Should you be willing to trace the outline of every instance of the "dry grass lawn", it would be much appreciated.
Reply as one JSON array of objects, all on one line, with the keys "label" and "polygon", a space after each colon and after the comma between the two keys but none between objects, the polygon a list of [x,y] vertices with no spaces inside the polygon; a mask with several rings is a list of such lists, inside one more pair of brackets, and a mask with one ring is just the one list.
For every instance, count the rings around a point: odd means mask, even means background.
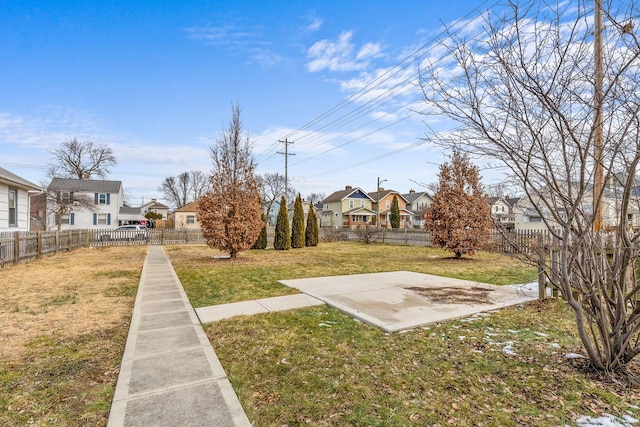
[{"label": "dry grass lawn", "polygon": [[0,282],[2,286],[0,305],[0,425],[106,425],[110,406],[125,342],[140,274],[146,254],[146,247],[125,247],[84,248],[44,258],[33,262],[0,269]]}]

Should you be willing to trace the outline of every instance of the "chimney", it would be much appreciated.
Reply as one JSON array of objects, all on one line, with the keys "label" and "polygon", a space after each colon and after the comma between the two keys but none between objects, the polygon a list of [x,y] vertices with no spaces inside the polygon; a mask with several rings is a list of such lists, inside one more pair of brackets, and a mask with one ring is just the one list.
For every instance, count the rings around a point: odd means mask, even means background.
[{"label": "chimney", "polygon": [[410,194],[415,194],[415,190],[414,189],[410,189],[410,193],[409,191]]},{"label": "chimney", "polygon": [[345,190],[352,190],[352,186],[348,185],[345,187]]}]

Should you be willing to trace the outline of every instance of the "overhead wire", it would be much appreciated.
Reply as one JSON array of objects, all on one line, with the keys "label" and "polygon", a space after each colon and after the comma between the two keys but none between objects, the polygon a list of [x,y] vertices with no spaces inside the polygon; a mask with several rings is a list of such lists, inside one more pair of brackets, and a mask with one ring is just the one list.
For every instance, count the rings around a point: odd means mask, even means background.
[{"label": "overhead wire", "polygon": [[[384,83],[405,70],[413,63],[426,55],[434,49],[434,43],[446,33],[446,29],[422,45],[386,71],[371,81],[366,85],[324,113],[295,130],[290,132],[269,146],[260,156],[268,155],[262,161],[272,158],[277,152],[267,153],[275,148],[282,139],[288,139],[306,130],[311,130],[296,141],[302,144],[311,142],[321,137],[320,131],[327,129],[332,130],[349,124],[367,114],[384,102],[388,102],[407,92],[410,88],[409,84],[419,72],[412,73],[410,77],[405,79],[393,86],[371,100],[367,101],[348,113],[337,118],[315,129],[310,128],[316,124],[336,113],[379,87]],[[461,18],[457,22],[463,21],[473,14],[482,9],[487,10],[483,7],[489,0],[485,0]],[[352,132],[375,121],[375,119],[365,124],[345,132],[340,137]],[[466,27],[468,22],[456,29],[457,33]],[[490,8],[499,2],[495,1]],[[404,86],[401,91],[396,90]],[[314,154],[314,158],[319,156]],[[390,127],[386,126],[379,129]]]}]

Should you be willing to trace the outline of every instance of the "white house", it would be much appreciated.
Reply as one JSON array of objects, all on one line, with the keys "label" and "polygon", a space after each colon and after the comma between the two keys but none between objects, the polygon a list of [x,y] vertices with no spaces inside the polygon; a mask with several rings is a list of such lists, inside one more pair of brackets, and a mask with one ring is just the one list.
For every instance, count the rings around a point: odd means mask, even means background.
[{"label": "white house", "polygon": [[[121,181],[78,179],[53,178],[47,189],[49,195],[47,203],[55,205],[56,200],[85,200],[82,204],[78,203],[72,207],[69,213],[62,216],[61,221],[61,229],[105,229],[118,227],[124,220],[119,217],[121,209],[124,205],[123,187]],[[55,208],[47,207],[47,228],[52,229],[57,228]]]},{"label": "white house", "polygon": [[0,232],[15,231],[29,231],[30,223],[30,199],[28,193],[30,191],[42,191],[40,187],[12,173],[5,169],[0,168]]},{"label": "white house", "polygon": [[417,192],[412,189],[408,193],[402,195],[407,201],[406,209],[413,212],[412,221],[412,226],[420,228],[424,226],[426,210],[432,205],[432,197],[426,192]]}]

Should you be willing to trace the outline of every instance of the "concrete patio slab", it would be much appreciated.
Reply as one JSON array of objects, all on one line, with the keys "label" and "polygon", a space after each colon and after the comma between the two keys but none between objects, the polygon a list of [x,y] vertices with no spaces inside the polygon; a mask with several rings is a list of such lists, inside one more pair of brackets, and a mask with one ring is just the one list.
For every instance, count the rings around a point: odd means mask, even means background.
[{"label": "concrete patio slab", "polygon": [[528,291],[512,286],[499,286],[405,271],[394,272],[289,280],[279,281],[284,285],[295,288],[336,308],[358,319],[381,328],[388,332],[395,332],[437,322],[464,317],[480,312],[492,310],[537,299],[537,292]]}]

